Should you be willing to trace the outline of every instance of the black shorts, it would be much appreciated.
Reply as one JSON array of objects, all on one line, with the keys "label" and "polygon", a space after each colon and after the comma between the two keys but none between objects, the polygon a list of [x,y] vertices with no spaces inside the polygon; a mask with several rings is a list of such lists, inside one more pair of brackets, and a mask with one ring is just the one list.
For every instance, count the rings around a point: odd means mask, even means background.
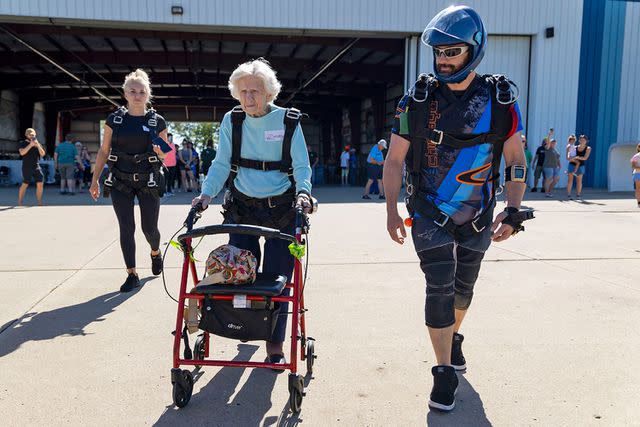
[{"label": "black shorts", "polygon": [[39,167],[35,167],[37,168],[27,168],[29,169],[23,168],[22,171],[23,179],[23,183],[28,184],[30,183],[32,178],[34,179],[36,183],[44,182],[43,181],[44,179],[42,171]]},{"label": "black shorts", "polygon": [[382,165],[376,165],[371,163],[367,163],[367,175],[368,179],[376,180],[381,179],[382,179],[382,175],[383,169]]}]

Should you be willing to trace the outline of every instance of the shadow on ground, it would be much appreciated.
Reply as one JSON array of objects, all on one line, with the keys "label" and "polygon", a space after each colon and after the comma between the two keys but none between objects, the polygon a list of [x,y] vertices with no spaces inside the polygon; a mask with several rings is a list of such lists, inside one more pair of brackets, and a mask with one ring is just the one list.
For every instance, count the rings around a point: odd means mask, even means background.
[{"label": "shadow on ground", "polygon": [[[154,424],[156,426],[170,426],[181,425],[198,426],[211,425],[263,426],[278,425],[279,417],[272,416],[263,419],[272,406],[271,396],[278,374],[268,369],[252,369],[250,375],[238,391],[240,380],[247,368],[222,367],[208,383],[193,395],[187,406],[181,409],[176,408],[172,402],[168,402],[166,409]],[[245,361],[251,359],[260,347],[255,345],[237,344],[238,353],[232,361]],[[200,377],[199,370],[207,367],[194,370],[196,381],[196,391],[198,386],[197,382]],[[172,385],[167,381],[166,387],[169,391]],[[288,402],[283,412],[288,411]],[[284,373],[279,375],[288,375]]]},{"label": "shadow on ground", "polygon": [[435,410],[430,410],[427,415],[426,425],[430,427],[451,426],[472,426],[479,427],[492,426],[485,413],[483,403],[479,395],[463,375],[458,374],[459,385],[456,397],[456,406],[453,411],[446,413]]},{"label": "shadow on ground", "polygon": [[49,340],[63,335],[72,336],[86,336],[85,327],[91,323],[104,320],[104,316],[112,312],[121,304],[136,294],[148,280],[152,280],[155,276],[140,279],[141,286],[128,293],[113,292],[102,295],[85,302],[44,312],[29,312],[14,321],[4,325],[0,337],[0,358],[18,349],[23,344],[30,341],[36,341]]}]

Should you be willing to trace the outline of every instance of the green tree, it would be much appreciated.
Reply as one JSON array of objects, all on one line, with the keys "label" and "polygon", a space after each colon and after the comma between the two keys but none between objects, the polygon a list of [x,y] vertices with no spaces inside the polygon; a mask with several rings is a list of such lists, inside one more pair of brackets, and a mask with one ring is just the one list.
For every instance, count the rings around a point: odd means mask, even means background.
[{"label": "green tree", "polygon": [[218,143],[220,122],[172,122],[168,124],[169,132],[173,134],[174,138],[179,137],[190,140],[198,151],[201,151],[204,147],[208,139],[212,139],[216,147]]}]

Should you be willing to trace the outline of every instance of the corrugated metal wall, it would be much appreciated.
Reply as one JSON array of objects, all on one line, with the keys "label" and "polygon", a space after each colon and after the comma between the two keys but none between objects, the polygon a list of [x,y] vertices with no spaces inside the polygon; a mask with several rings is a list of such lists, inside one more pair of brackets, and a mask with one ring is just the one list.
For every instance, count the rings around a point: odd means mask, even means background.
[{"label": "corrugated metal wall", "polygon": [[[286,0],[234,0],[109,0],[0,0],[0,15],[62,18],[79,20],[126,21],[132,22],[195,25],[276,28],[295,30],[344,31],[419,33],[434,14],[453,3],[449,0],[428,1],[422,0],[401,0],[391,3],[387,0],[316,0],[312,1]],[[540,32],[543,25],[547,25],[541,19],[556,21],[555,14],[563,16],[566,9],[578,15],[581,8],[579,0],[569,0],[561,2],[554,0],[471,0],[463,2],[477,9],[493,33],[508,34],[532,34]],[[181,16],[171,16],[171,5],[182,5],[185,13]]]},{"label": "corrugated metal wall", "polygon": [[624,47],[622,62],[621,75],[618,132],[617,142],[635,141],[640,140],[640,104],[639,100],[640,92],[640,79],[638,79],[638,70],[640,70],[640,3],[636,2],[629,2],[627,5]]}]

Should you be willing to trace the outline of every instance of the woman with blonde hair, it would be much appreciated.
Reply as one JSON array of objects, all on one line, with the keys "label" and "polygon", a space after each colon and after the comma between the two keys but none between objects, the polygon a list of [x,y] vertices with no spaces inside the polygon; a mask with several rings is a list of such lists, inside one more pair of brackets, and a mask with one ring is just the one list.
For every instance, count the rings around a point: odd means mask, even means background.
[{"label": "woman with blonde hair", "polygon": [[[200,203],[205,210],[211,200],[226,184],[229,189],[223,206],[225,223],[258,225],[277,229],[285,233],[294,234],[296,205],[308,211],[311,209],[311,169],[305,141],[300,124],[301,113],[294,109],[285,109],[273,103],[281,89],[281,84],[267,61],[260,59],[241,64],[231,75],[228,86],[232,96],[241,103],[226,113],[221,123],[218,151],[202,186],[201,195],[193,199],[193,206]],[[261,272],[281,274],[291,279],[294,262],[286,241],[278,239],[267,239],[264,244],[264,261]],[[287,316],[279,316],[274,332],[265,346],[270,363],[285,363],[283,346],[286,330]],[[261,251],[258,237],[231,233],[229,244],[253,252],[260,265]],[[281,312],[288,312],[287,303],[282,303]],[[285,288],[286,295],[290,288]]]},{"label": "woman with blonde hair", "polygon": [[160,235],[158,224],[160,197],[164,190],[163,186],[161,166],[164,154],[159,145],[167,144],[167,132],[165,119],[152,109],[148,109],[151,97],[150,81],[146,72],[138,69],[126,76],[123,87],[127,105],[110,114],[106,120],[103,143],[97,155],[90,191],[91,196],[96,201],[100,193],[99,178],[106,162],[109,167],[109,173],[104,185],[108,187],[120,229],[120,243],[128,276],[119,291],[128,292],[139,285],[139,279],[136,271],[135,242],[134,199],[137,198],[140,209],[142,231],[151,248],[151,259],[152,273],[156,275],[161,274],[163,265],[160,250]]}]

